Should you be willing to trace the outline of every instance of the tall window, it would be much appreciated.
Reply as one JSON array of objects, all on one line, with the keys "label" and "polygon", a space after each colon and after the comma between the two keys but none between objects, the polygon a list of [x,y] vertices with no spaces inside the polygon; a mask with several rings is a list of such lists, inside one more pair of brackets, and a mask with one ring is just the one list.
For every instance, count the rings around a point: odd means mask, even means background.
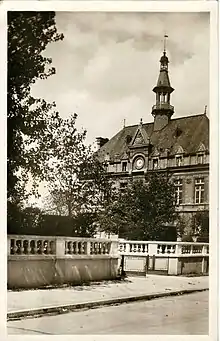
[{"label": "tall window", "polygon": [[203,164],[204,162],[204,154],[202,153],[197,155],[197,160],[198,164]]},{"label": "tall window", "polygon": [[183,184],[182,179],[178,179],[174,181],[175,191],[175,204],[178,205],[182,204],[183,200]]},{"label": "tall window", "polygon": [[127,170],[127,162],[122,162],[122,172],[126,172]]},{"label": "tall window", "polygon": [[176,156],[176,166],[179,167],[182,165],[183,158],[181,157],[183,156]]},{"label": "tall window", "polygon": [[153,159],[153,169],[157,169],[158,167],[159,162],[158,159]]},{"label": "tall window", "polygon": [[198,204],[204,203],[204,178],[197,178],[199,179],[195,179],[195,203]]}]

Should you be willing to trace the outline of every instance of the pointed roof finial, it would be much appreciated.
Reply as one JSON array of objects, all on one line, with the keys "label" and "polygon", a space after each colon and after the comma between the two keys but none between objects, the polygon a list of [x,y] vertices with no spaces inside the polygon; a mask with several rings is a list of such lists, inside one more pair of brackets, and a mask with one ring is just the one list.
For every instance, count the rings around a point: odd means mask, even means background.
[{"label": "pointed roof finial", "polygon": [[140,125],[144,124],[143,123],[142,118],[140,118]]},{"label": "pointed roof finial", "polygon": [[123,122],[123,128],[125,128],[126,124],[126,119],[124,119]]},{"label": "pointed roof finial", "polygon": [[207,105],[205,105],[204,111],[204,115],[208,114],[207,113]]},{"label": "pointed roof finial", "polygon": [[166,34],[164,34],[164,55],[166,52],[166,40],[168,37],[168,35]]}]

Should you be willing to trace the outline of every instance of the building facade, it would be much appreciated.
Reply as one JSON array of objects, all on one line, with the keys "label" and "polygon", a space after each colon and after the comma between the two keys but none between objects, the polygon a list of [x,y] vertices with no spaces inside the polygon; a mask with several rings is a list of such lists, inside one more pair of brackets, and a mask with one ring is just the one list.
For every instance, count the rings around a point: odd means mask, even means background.
[{"label": "building facade", "polygon": [[159,172],[167,171],[171,173],[175,186],[176,208],[184,220],[187,229],[190,229],[191,223],[195,212],[200,211],[208,211],[209,205],[209,120],[206,114],[206,109],[203,114],[183,117],[179,118],[173,118],[174,108],[171,104],[171,95],[174,90],[171,86],[169,78],[168,67],[169,61],[165,50],[160,60],[160,68],[158,80],[156,85],[153,89],[156,99],[152,109],[153,122],[147,123],[140,121],[138,125],[128,126],[125,127],[109,140],[99,138],[99,147],[98,154],[101,161],[105,161],[107,165],[107,170],[110,176],[115,179],[116,186],[122,190],[135,178],[144,178],[148,172],[156,171]]}]

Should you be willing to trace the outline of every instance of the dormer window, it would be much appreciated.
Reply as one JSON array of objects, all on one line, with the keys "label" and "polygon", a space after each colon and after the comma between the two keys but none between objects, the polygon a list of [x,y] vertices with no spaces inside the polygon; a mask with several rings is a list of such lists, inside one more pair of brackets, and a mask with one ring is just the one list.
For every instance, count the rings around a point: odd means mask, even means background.
[{"label": "dormer window", "polygon": [[122,162],[122,172],[126,172],[127,170],[127,162]]},{"label": "dormer window", "polygon": [[176,156],[176,166],[178,167],[182,166],[183,161],[183,157],[181,156]]},{"label": "dormer window", "polygon": [[199,164],[203,164],[204,162],[204,153],[199,153],[197,156],[197,163]]},{"label": "dormer window", "polygon": [[156,159],[153,159],[153,169],[158,169],[159,163],[159,162],[158,158],[154,158]]}]

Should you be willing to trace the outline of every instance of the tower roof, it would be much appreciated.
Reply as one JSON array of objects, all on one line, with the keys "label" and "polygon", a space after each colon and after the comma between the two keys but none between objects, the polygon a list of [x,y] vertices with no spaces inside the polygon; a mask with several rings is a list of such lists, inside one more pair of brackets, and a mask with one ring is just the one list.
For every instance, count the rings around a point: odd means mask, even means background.
[{"label": "tower roof", "polygon": [[153,91],[156,92],[165,91],[170,93],[174,91],[174,90],[171,86],[168,73],[168,65],[169,61],[167,56],[166,55],[166,51],[164,51],[162,56],[160,59],[160,71],[156,87],[154,87]]}]

